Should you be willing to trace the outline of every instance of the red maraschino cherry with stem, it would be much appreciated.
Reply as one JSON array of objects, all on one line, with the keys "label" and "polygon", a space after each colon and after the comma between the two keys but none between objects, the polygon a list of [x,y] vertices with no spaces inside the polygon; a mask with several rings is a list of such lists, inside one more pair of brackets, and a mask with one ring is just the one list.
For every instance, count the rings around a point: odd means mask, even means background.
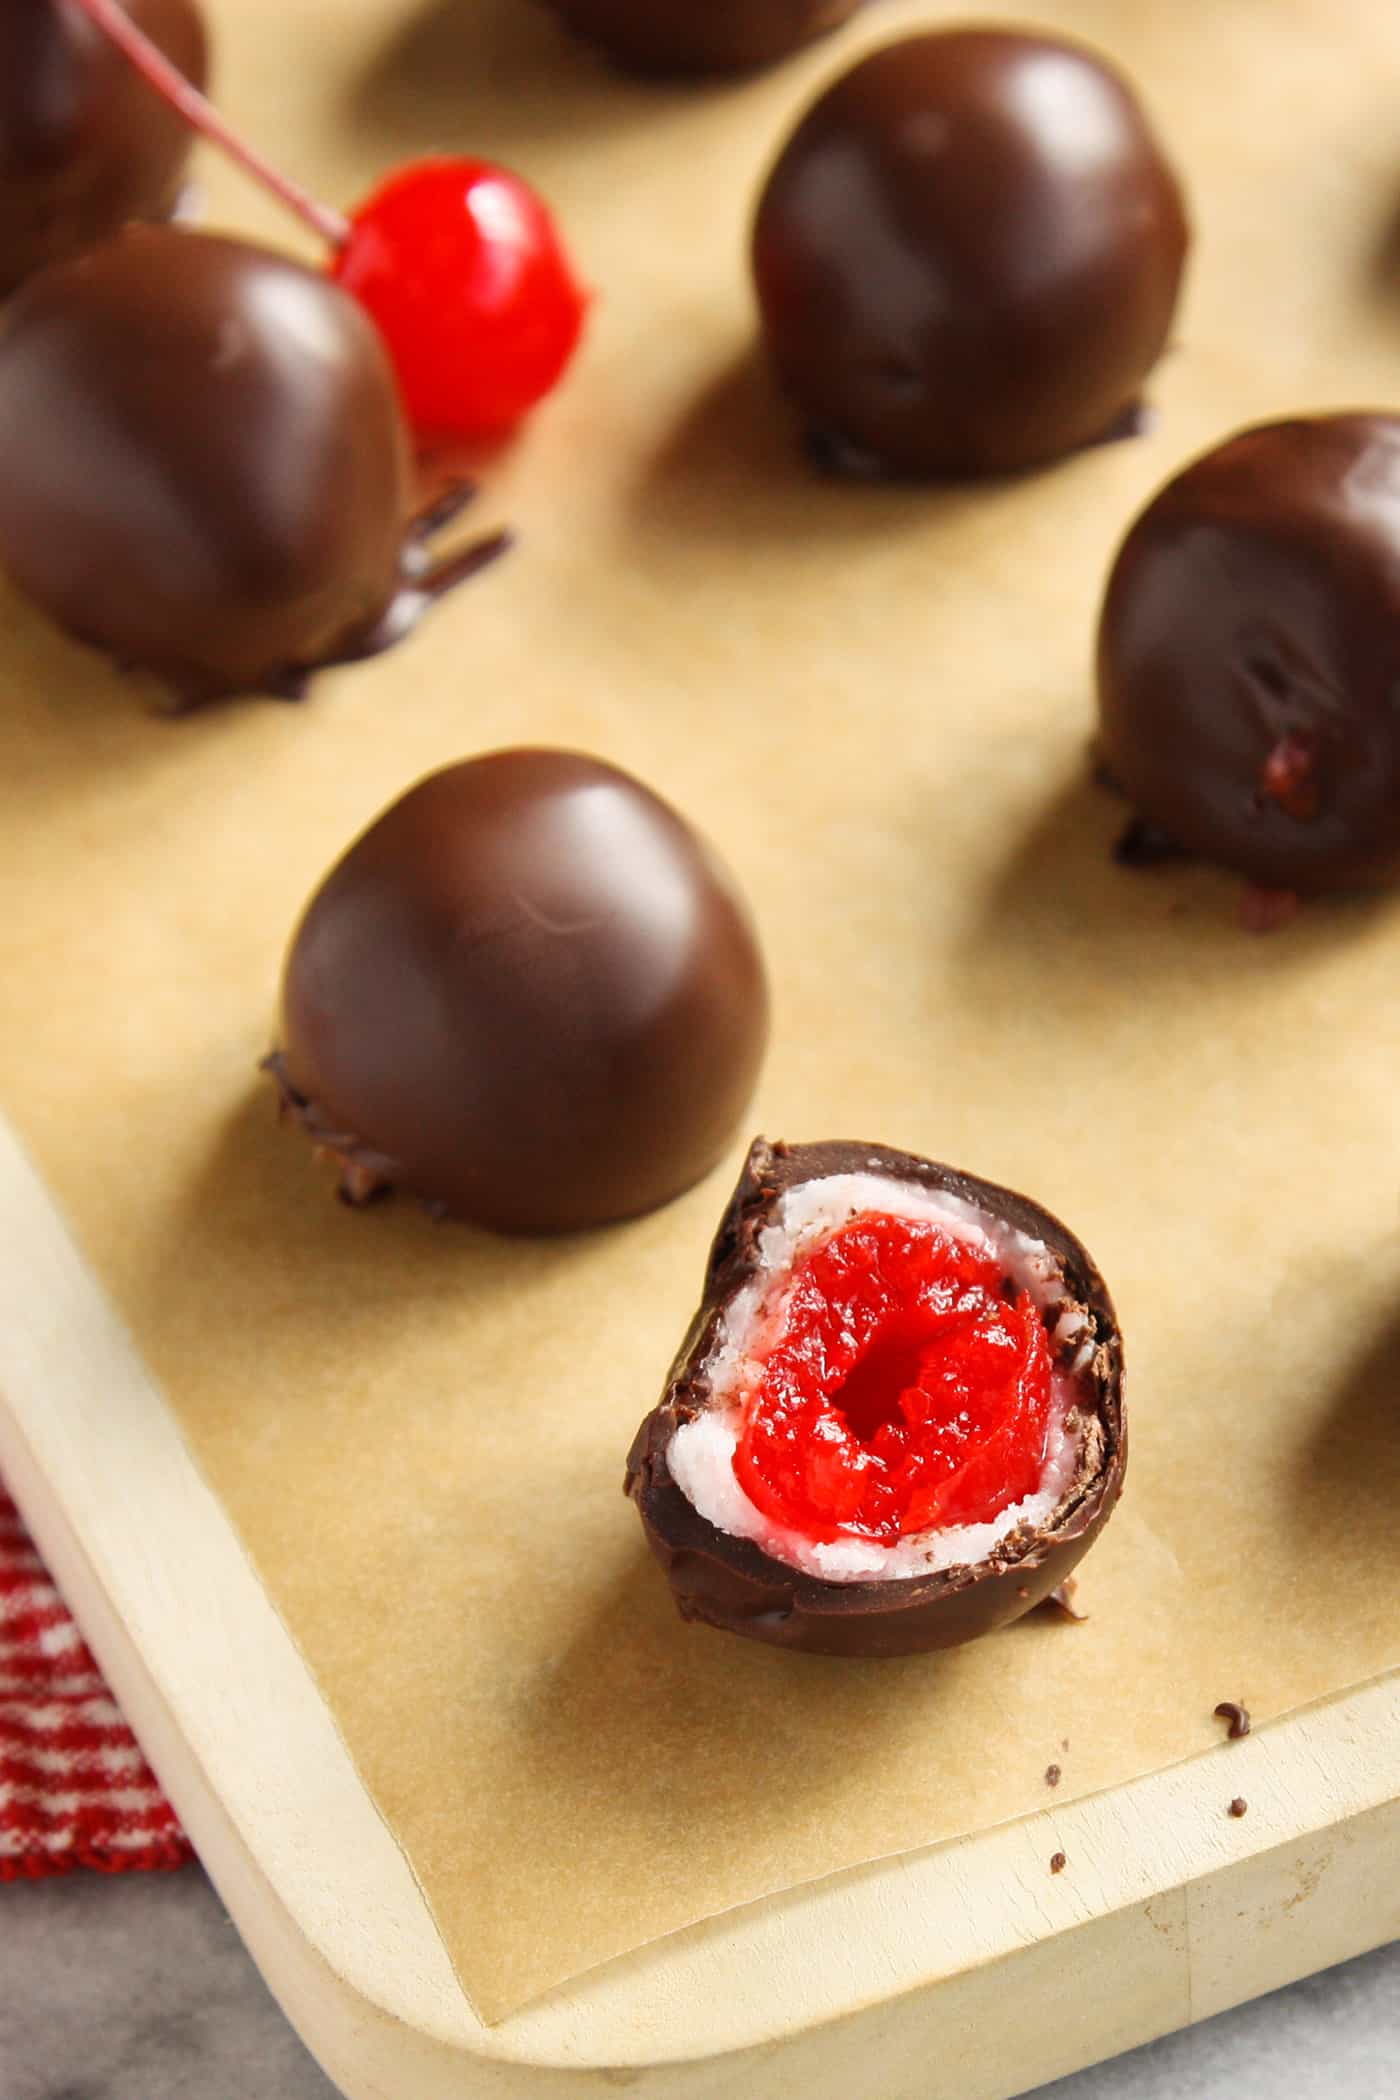
[{"label": "red maraschino cherry with stem", "polygon": [[332,274],[369,310],[390,348],[410,422],[430,438],[490,439],[510,429],[557,384],[579,340],[586,305],[546,207],[520,178],[486,161],[445,157],[417,162],[391,174],[352,215],[350,232],[331,264]]},{"label": "red maraschino cherry with stem", "polygon": [[508,170],[474,158],[435,157],[393,171],[349,216],[324,206],[244,141],[113,0],[74,1],[174,108],[315,231],[331,248],[330,274],[364,305],[379,328],[394,364],[408,420],[425,447],[448,447],[498,437],[508,432],[557,384],[580,339],[587,303],[548,209],[527,184]]}]

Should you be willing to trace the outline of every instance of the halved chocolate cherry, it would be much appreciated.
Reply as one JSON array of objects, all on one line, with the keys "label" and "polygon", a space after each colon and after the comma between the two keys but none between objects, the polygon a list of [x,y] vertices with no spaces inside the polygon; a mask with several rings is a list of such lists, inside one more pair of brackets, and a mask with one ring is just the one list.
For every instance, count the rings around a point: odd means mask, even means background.
[{"label": "halved chocolate cherry", "polygon": [[626,1485],[685,1617],[786,1647],[845,1655],[893,1655],[958,1644],[1023,1615],[1063,1583],[1106,1521],[1121,1489],[1126,1456],[1120,1335],[1107,1289],[1083,1246],[1046,1210],[1007,1190],[885,1146],[846,1142],[791,1147],[756,1141],[711,1250],[704,1298],[657,1407],[642,1425],[629,1458]]}]

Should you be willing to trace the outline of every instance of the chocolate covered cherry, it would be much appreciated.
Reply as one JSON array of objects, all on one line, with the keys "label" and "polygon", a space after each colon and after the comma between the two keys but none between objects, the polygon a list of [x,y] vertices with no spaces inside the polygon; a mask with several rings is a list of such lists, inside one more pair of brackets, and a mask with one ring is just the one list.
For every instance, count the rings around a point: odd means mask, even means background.
[{"label": "chocolate covered cherry", "polygon": [[313,898],[292,941],[283,982],[281,1049],[269,1060],[285,1102],[320,1147],[340,1158],[343,1193],[353,1202],[398,1187],[455,1216],[508,1232],[549,1233],[602,1224],[657,1207],[703,1176],[729,1142],[756,1079],[768,1029],[765,976],[748,915],[729,878],[694,831],[665,803],[629,775],[591,757],[543,748],[501,751],[431,774],[396,802],[352,845]]},{"label": "chocolate covered cherry", "polygon": [[863,0],[550,0],[556,11],[573,30],[597,42],[623,64],[643,71],[698,72],[744,71],[771,63],[847,21]]},{"label": "chocolate covered cherry", "polygon": [[883,1145],[842,1142],[794,1146],[756,1141],[712,1246],[703,1297],[657,1407],[642,1425],[628,1460],[627,1485],[683,1616],[791,1649],[881,1657],[958,1644],[1023,1615],[1062,1585],[1107,1520],[1121,1489],[1126,1454],[1120,1341],[1110,1296],[1084,1248],[1054,1217],[1022,1196]]},{"label": "chocolate covered cherry", "polygon": [[1140,817],[1123,843],[1125,859],[1183,847],[1275,890],[1305,892],[1393,882],[1400,874],[1400,418],[1379,413],[1291,419],[1247,429],[1187,467],[1156,496],[1129,530],[1112,572],[1102,613],[1098,654],[1100,753],[1108,775],[1130,798]]},{"label": "chocolate covered cherry", "polygon": [[[137,74],[72,0],[5,0],[0,7],[0,297],[45,264],[65,259],[111,234],[129,220],[167,218],[176,203],[193,139],[183,121]],[[203,19],[193,0],[125,0],[125,10],[181,71],[197,82],[204,79],[207,55]]]},{"label": "chocolate covered cherry", "polygon": [[424,572],[420,531],[410,523],[410,452],[388,360],[374,326],[348,294],[298,263],[242,242],[166,227],[135,227],[28,281],[0,323],[0,566],[63,627],[118,659],[156,672],[186,704],[240,691],[295,692],[315,666],[365,654],[394,640],[462,568]]},{"label": "chocolate covered cherry", "polygon": [[1127,419],[1168,339],[1189,236],[1179,187],[1128,84],[1088,48],[1050,37],[996,29],[952,29],[912,37],[871,54],[826,91],[800,122],[769,177],[757,211],[752,253],[764,335],[778,376],[823,452],[836,464],[928,475],[983,474],[1032,467],[1106,436]]}]

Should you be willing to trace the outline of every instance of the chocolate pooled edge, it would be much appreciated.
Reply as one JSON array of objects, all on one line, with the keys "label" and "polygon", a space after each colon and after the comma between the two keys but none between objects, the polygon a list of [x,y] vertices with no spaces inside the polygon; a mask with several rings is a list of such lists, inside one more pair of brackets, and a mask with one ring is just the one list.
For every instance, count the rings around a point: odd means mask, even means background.
[{"label": "chocolate pooled edge", "polygon": [[388,598],[369,619],[352,625],[318,653],[270,668],[249,679],[226,678],[217,673],[171,670],[136,660],[118,660],[119,671],[143,671],[165,687],[169,699],[162,712],[173,718],[192,714],[210,706],[236,700],[264,698],[299,704],[307,700],[318,675],[363,663],[392,650],[409,637],[434,605],[514,548],[516,535],[509,526],[492,530],[437,560],[429,543],[476,499],[475,483],[459,478],[406,520]]},{"label": "chocolate pooled edge", "polygon": [[[681,1617],[794,1651],[842,1656],[891,1657],[960,1645],[1024,1616],[1063,1584],[1102,1530],[1121,1493],[1126,1461],[1122,1342],[1108,1289],[1086,1249],[1057,1218],[1023,1196],[941,1164],[877,1144],[837,1140],[794,1146],[759,1138],[753,1144],[710,1249],[703,1296],[655,1407],[642,1423],[629,1453],[623,1490],[636,1503],[649,1546],[666,1573]],[[960,1198],[1043,1244],[1060,1263],[1066,1284],[1065,1303],[1083,1308],[1093,1331],[1093,1353],[1081,1376],[1087,1419],[1075,1479],[1045,1525],[1021,1527],[1002,1540],[986,1560],[915,1577],[836,1583],[806,1574],[766,1554],[757,1544],[721,1531],[699,1513],[671,1479],[666,1454],[679,1425],[705,1410],[712,1392],[704,1367],[714,1350],[727,1306],[760,1270],[759,1238],[786,1192],[812,1181],[854,1173],[880,1175],[907,1188]]]}]

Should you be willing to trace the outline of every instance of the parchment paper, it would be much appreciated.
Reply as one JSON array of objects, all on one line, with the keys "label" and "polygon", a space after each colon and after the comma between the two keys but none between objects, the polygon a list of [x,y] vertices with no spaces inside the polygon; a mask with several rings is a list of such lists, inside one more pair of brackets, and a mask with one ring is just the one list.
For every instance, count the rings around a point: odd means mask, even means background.
[{"label": "parchment paper", "polygon": [[[1220,1736],[1214,1703],[1243,1697],[1262,1719],[1399,1663],[1400,925],[1394,900],[1323,905],[1267,941],[1237,929],[1235,885],[1203,869],[1129,875],[1107,859],[1124,811],[1087,779],[1092,621],[1107,562],[1130,514],[1178,462],[1244,420],[1299,408],[1400,401],[1400,17],[1370,0],[1086,0],[1039,10],[1118,54],[1154,105],[1193,194],[1199,245],[1176,350],[1152,384],[1156,429],[1023,482],[954,492],[835,488],[809,475],[750,352],[744,230],[756,182],[791,114],[863,45],[956,10],[884,0],[843,37],[764,79],[723,90],[665,91],[618,82],[523,0],[221,0],[219,81],[227,109],[332,199],[351,200],[393,159],[434,147],[476,148],[518,164],[555,200],[598,296],[587,351],[565,391],[489,475],[481,522],[516,521],[522,548],[386,660],[325,679],[303,709],[254,702],[172,725],[151,716],[152,690],[64,641],[12,593],[0,597],[0,921],[4,1008],[0,1093],[136,1333],[430,1898],[468,1991],[490,2020],[605,1959],[730,1905],[1040,1808],[1052,1759],[1066,1800],[1198,1751]],[[1084,1571],[1085,1626],[1043,1615],[970,1651],[879,1666],[790,1658],[680,1624],[619,1489],[624,1452],[692,1308],[708,1238],[740,1154],[661,1216],[565,1244],[519,1245],[429,1223],[409,1206],[345,1213],[258,1081],[284,941],[307,892],[355,831],[424,769],[508,741],[557,741],[606,754],[668,793],[727,854],[756,905],[776,985],[776,1037],[750,1127],[783,1137],[865,1136],[932,1153],[1034,1193],[1087,1239],[1116,1291],[1129,1345],[1133,1448],[1126,1502]],[[281,216],[206,158],[211,218],[287,240]]]}]

